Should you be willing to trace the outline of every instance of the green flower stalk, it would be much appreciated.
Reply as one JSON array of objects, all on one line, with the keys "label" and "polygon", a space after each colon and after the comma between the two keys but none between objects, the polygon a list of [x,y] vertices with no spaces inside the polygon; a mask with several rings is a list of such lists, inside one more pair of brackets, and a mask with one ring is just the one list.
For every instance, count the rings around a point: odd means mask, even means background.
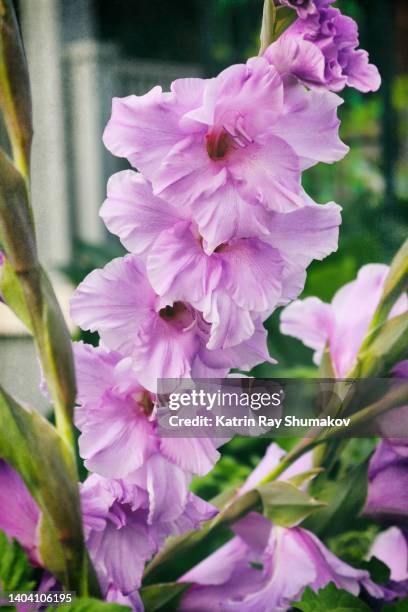
[{"label": "green flower stalk", "polygon": [[30,200],[30,156],[32,132],[30,91],[27,66],[15,15],[11,0],[0,0],[0,107],[9,140],[0,151],[0,242],[5,253],[0,282],[0,291],[3,299],[25,325],[34,338],[47,384],[54,405],[56,429],[36,411],[21,405],[0,388],[0,456],[18,471],[41,511],[39,548],[43,565],[69,590],[76,591],[78,595],[99,594],[99,588],[84,544],[73,429],[73,410],[76,394],[75,378],[70,336],[52,286],[38,259],[33,215]]}]

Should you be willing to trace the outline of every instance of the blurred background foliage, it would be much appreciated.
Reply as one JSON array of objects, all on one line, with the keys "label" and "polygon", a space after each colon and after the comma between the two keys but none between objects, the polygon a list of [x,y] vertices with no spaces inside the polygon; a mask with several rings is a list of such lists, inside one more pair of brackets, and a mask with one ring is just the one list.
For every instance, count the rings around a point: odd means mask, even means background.
[{"label": "blurred background foliage", "polygon": [[[304,174],[304,188],[320,204],[334,200],[344,208],[338,251],[322,262],[314,262],[310,268],[303,296],[315,295],[328,302],[340,286],[353,279],[361,266],[369,262],[388,262],[406,237],[408,214],[407,144],[408,118],[408,59],[406,51],[408,36],[408,5],[404,0],[340,0],[335,5],[358,21],[361,37],[361,46],[369,51],[371,60],[378,65],[383,77],[383,86],[378,93],[364,95],[352,90],[342,92],[345,102],[340,111],[342,139],[352,148],[349,155],[342,161],[332,166],[320,164]],[[231,63],[244,61],[249,56],[257,53],[262,0],[180,0],[170,3],[159,0],[138,0],[137,4],[123,0],[99,0],[98,5],[104,37],[119,43],[128,56],[204,63],[204,73],[210,77]],[[206,500],[242,482],[262,456],[270,440],[237,438],[222,448],[223,457],[209,476],[196,480],[192,488]],[[291,377],[316,376],[317,372],[311,361],[312,353],[297,341],[279,334],[279,311],[274,313],[266,323],[269,333],[270,352],[280,363],[276,366],[264,364],[254,369],[253,374],[260,377],[281,376]],[[361,562],[378,529],[372,523],[358,520],[340,536],[328,533],[325,539],[334,551],[355,564]],[[75,257],[64,273],[76,284],[94,268],[123,253],[121,246],[113,237],[108,246],[95,247],[78,240],[74,246]],[[366,459],[373,447],[373,441],[356,440],[341,457],[333,472],[344,471]],[[297,441],[279,439],[279,444],[287,449]],[[89,334],[81,334],[86,342],[97,342],[97,338]]]}]

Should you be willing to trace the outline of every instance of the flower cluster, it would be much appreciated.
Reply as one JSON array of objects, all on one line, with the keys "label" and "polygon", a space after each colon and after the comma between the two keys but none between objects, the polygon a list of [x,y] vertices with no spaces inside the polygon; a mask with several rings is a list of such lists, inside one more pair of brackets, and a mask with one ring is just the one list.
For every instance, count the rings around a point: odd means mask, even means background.
[{"label": "flower cluster", "polygon": [[[167,93],[157,86],[144,95],[113,100],[112,115],[104,134],[104,143],[113,154],[127,158],[135,170],[122,171],[110,178],[101,216],[107,228],[119,237],[129,254],[92,273],[81,283],[72,299],[72,317],[79,326],[99,333],[100,348],[77,345],[75,350],[79,384],[77,425],[81,432],[80,453],[93,474],[82,488],[83,499],[102,497],[106,502],[94,525],[87,529],[88,545],[106,594],[123,597],[139,588],[143,563],[156,551],[168,534],[180,533],[212,515],[215,510],[187,491],[192,474],[206,474],[219,457],[213,440],[167,440],[157,437],[154,404],[159,380],[225,376],[232,367],[247,370],[269,358],[263,321],[277,308],[295,299],[303,289],[307,268],[313,259],[322,259],[337,248],[340,207],[332,202],[322,206],[312,201],[301,186],[302,172],[319,162],[332,163],[342,158],[349,149],[339,139],[337,109],[342,100],[328,88],[306,89],[301,78],[289,78],[273,59],[273,46],[263,57],[251,58],[246,63],[231,66],[212,79],[178,79]],[[122,529],[130,558],[138,557],[127,577],[116,566],[111,550],[118,548]],[[314,2],[306,11],[308,15],[327,20],[322,3]]]},{"label": "flower cluster", "polygon": [[[313,259],[322,259],[337,248],[340,207],[333,202],[321,207],[310,199],[301,186],[301,172],[319,162],[331,163],[342,158],[348,150],[338,137],[337,108],[342,101],[334,92],[308,90],[298,81],[288,83],[264,56],[226,69],[214,79],[179,79],[167,94],[157,86],[145,95],[113,100],[112,116],[104,133],[104,143],[115,155],[125,156],[140,173],[128,169],[111,177],[101,215],[108,229],[119,237],[129,254],[90,274],[78,288],[70,303],[73,320],[83,328],[99,332],[100,347],[75,346],[79,393],[76,424],[80,430],[80,452],[93,476],[82,490],[103,491],[108,500],[98,529],[89,530],[88,545],[106,593],[132,594],[139,586],[143,563],[159,548],[165,536],[190,528],[215,511],[187,491],[192,475],[209,472],[219,455],[212,440],[161,440],[156,433],[155,402],[158,380],[225,376],[231,368],[248,369],[269,358],[263,321],[277,308],[296,298],[304,286],[307,267]],[[127,577],[106,557],[114,547],[110,536],[120,530],[146,542],[143,546],[133,547],[133,574]]]},{"label": "flower cluster", "polygon": [[339,9],[330,6],[334,0],[281,0],[281,3],[296,10],[299,17],[267,51],[264,56],[274,64],[281,73],[294,75],[310,87],[326,87],[333,91],[341,91],[346,86],[353,87],[362,92],[375,91],[380,87],[381,80],[377,67],[369,63],[368,54],[365,50],[358,49],[359,40],[357,25],[352,18],[342,14]]},{"label": "flower cluster", "polygon": [[[299,339],[307,346],[315,350],[313,359],[316,364],[320,363],[324,349],[328,347],[336,376],[345,378],[356,364],[356,358],[362,343],[368,331],[369,326],[382,295],[385,280],[389,271],[389,267],[383,264],[367,264],[360,269],[356,279],[340,288],[329,305],[314,297],[295,301],[283,310],[281,317],[281,332]],[[408,298],[404,293],[398,300],[389,314],[390,319],[408,310]]]},{"label": "flower cluster", "polygon": [[[339,587],[355,594],[363,587],[374,597],[383,597],[383,591],[372,582],[367,571],[354,569],[331,553],[313,533],[300,527],[286,528],[275,526],[262,515],[252,512],[235,524],[233,528],[235,537],[182,577],[179,581],[192,582],[192,586],[183,598],[179,608],[184,612],[218,609],[229,610],[243,610],[265,612],[272,610],[284,611],[291,607],[291,603],[299,598],[307,585],[318,591],[332,581]],[[263,459],[239,491],[240,496],[253,487],[277,465],[284,452],[275,444],[271,444]],[[284,474],[285,479],[308,470],[313,466],[310,452],[297,460]],[[288,568],[292,569],[288,580]]]},{"label": "flower cluster", "polygon": [[[295,301],[283,310],[281,317],[281,332],[297,338],[314,350],[314,362],[319,364],[325,347],[329,349],[335,375],[339,377],[347,377],[356,364],[359,350],[368,331],[370,323],[380,301],[389,267],[381,264],[368,264],[361,268],[356,279],[340,288],[329,305],[314,297]],[[368,475],[368,492],[364,510],[365,515],[376,520],[393,526],[378,536],[369,554],[382,560],[391,569],[391,582],[385,596],[391,599],[408,593],[407,571],[407,542],[405,531],[400,529],[406,527],[408,508],[405,488],[408,484],[408,406],[404,406],[388,413],[377,421],[383,436],[370,460]],[[395,303],[389,314],[390,319],[408,312],[408,296],[404,292]],[[408,379],[408,360],[403,360],[393,367],[389,375],[401,379]]]}]

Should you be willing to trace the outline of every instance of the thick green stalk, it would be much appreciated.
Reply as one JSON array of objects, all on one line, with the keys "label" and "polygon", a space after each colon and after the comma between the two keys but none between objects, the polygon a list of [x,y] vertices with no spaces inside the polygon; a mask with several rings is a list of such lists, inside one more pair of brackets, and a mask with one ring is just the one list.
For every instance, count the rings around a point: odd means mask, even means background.
[{"label": "thick green stalk", "polygon": [[8,135],[8,141],[0,151],[0,241],[7,257],[0,276],[0,290],[7,304],[23,322],[34,338],[49,391],[53,402],[56,420],[56,429],[36,412],[21,406],[4,391],[0,390],[0,455],[19,472],[41,509],[41,518],[38,530],[40,555],[45,567],[68,589],[77,591],[78,595],[100,595],[99,586],[84,543],[73,427],[73,411],[76,393],[73,359],[70,335],[52,286],[38,260],[34,222],[30,200],[30,177],[29,172],[32,131],[30,90],[26,62],[12,0],[0,0],[0,107]]},{"label": "thick green stalk", "polygon": [[43,370],[55,408],[57,429],[66,443],[68,451],[74,454],[74,441],[72,419],[76,390],[70,337],[53,289],[38,261],[34,223],[30,202],[30,188],[29,165],[32,134],[30,90],[26,60],[11,0],[0,0],[0,104],[12,151],[12,161],[0,150],[0,237],[11,265],[21,288],[19,292],[24,298],[31,322],[30,329],[36,342]]}]

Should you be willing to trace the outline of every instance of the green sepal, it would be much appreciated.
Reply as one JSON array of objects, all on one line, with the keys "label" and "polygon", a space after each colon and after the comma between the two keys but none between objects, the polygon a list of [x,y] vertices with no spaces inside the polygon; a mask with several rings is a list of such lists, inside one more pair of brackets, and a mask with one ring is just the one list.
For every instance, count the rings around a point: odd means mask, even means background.
[{"label": "green sepal", "polygon": [[81,593],[85,589],[90,571],[82,531],[82,520],[74,459],[73,453],[67,447],[52,425],[35,410],[20,405],[0,387],[0,456],[20,474],[40,509],[42,514],[39,535],[39,549],[44,566],[68,589]]},{"label": "green sepal", "polygon": [[168,612],[177,610],[177,604],[182,594],[189,588],[190,584],[188,583],[170,582],[172,583],[155,584],[147,586],[141,588],[140,593],[144,606],[145,612],[156,612],[160,610]]},{"label": "green sepal", "polygon": [[291,527],[299,523],[311,514],[324,507],[327,504],[313,498],[306,492],[301,490],[289,482],[274,481],[257,487],[256,489],[261,498],[263,509],[263,514],[275,524],[284,527]]},{"label": "green sepal", "polygon": [[320,537],[325,537],[339,533],[347,527],[350,517],[354,517],[358,516],[364,506],[367,494],[368,479],[367,475],[368,465],[368,460],[351,469],[342,477],[336,481],[328,480],[324,475],[312,483],[311,489],[313,494],[317,495],[319,499],[326,503],[326,507],[320,509],[313,515],[307,518],[304,526],[314,532]]}]

